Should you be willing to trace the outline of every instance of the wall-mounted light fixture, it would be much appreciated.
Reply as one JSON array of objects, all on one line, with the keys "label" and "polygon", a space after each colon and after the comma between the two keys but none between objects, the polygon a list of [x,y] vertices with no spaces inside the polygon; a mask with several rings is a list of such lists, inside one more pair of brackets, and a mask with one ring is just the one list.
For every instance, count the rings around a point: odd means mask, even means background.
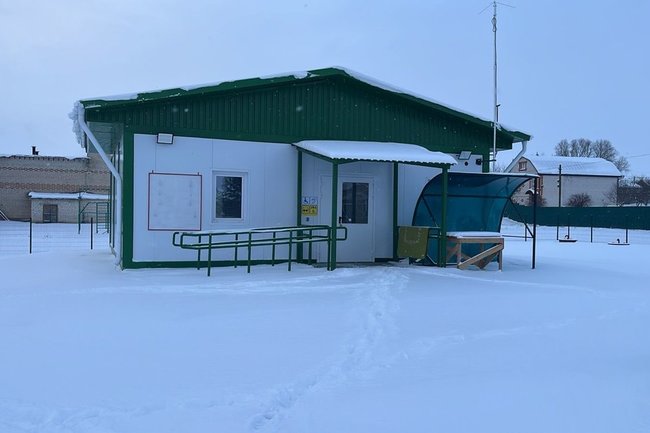
[{"label": "wall-mounted light fixture", "polygon": [[173,138],[174,138],[173,134],[167,133],[158,133],[157,136],[157,143],[160,144],[173,144]]}]

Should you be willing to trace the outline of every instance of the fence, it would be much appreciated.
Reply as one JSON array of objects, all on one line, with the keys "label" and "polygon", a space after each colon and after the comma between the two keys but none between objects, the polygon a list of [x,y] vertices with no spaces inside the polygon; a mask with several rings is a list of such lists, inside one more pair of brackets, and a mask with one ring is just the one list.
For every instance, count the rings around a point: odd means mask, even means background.
[{"label": "fence", "polygon": [[94,219],[90,222],[79,225],[62,223],[40,223],[9,221],[0,221],[0,255],[9,255],[38,253],[54,251],[108,248],[108,231],[100,229],[94,223]]},{"label": "fence", "polygon": [[[587,207],[583,208],[567,207],[537,207],[537,224],[543,226],[566,227],[583,227],[606,228],[635,229],[650,230],[650,207]],[[505,210],[504,216],[519,222],[531,223],[533,219],[533,210],[532,206],[526,206],[510,203]]]}]

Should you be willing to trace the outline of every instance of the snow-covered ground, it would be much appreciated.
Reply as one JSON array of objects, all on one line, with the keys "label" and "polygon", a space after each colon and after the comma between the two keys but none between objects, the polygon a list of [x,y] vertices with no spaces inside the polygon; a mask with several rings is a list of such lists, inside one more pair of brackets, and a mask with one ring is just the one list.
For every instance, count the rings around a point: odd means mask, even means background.
[{"label": "snow-covered ground", "polygon": [[[540,228],[536,270],[530,270],[530,241],[507,239],[502,273],[492,264],[486,271],[401,265],[340,268],[333,272],[306,266],[254,267],[250,275],[242,268],[215,269],[212,278],[194,269],[117,270],[107,248],[0,255],[0,432],[96,432],[100,433],[185,432],[338,432],[650,432],[650,267],[644,267],[650,247],[650,233],[630,231],[631,246],[610,246],[605,243],[625,235],[623,231],[600,231],[597,243],[584,242],[585,228],[576,231],[577,244],[561,244],[555,241],[555,228]],[[523,234],[521,225],[504,224],[504,233]]]}]

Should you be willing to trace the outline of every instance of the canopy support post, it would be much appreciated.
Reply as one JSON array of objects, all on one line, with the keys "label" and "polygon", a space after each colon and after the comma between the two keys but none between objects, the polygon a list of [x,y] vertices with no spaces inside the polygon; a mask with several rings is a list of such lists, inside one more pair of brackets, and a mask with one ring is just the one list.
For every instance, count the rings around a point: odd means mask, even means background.
[{"label": "canopy support post", "polygon": [[338,216],[338,196],[337,198],[338,190],[338,161],[332,161],[332,187],[331,222],[331,229],[332,233],[331,237],[330,260],[330,266],[329,270],[335,270],[337,257],[336,256],[337,243],[336,238],[337,238]]},{"label": "canopy support post", "polygon": [[537,176],[534,180],[533,208],[533,218],[532,251],[532,269],[535,269],[536,265],[536,243],[537,235],[536,237],[537,219],[538,193],[539,192],[538,185],[539,177],[538,179]]},{"label": "canopy support post", "polygon": [[[296,222],[296,226],[301,227],[302,207],[302,193],[303,167],[303,158],[302,151],[298,148],[297,163],[297,190],[296,203],[297,207]],[[303,244],[298,242],[296,250],[296,259],[299,264],[303,259]],[[302,234],[302,232],[298,232],[299,238]]]},{"label": "canopy support post", "polygon": [[448,166],[443,166],[442,171],[442,179],[441,216],[440,231],[439,248],[438,267],[446,267],[447,263],[447,224],[448,178]]},{"label": "canopy support post", "polygon": [[399,235],[398,218],[398,187],[399,163],[394,161],[393,166],[393,259],[398,260],[397,250],[398,244]]}]

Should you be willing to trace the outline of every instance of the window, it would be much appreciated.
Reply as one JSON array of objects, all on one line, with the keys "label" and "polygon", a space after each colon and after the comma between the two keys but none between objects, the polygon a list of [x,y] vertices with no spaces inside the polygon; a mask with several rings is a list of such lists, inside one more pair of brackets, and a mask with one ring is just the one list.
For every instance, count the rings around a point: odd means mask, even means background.
[{"label": "window", "polygon": [[58,221],[58,205],[48,204],[44,204],[43,207],[43,219],[42,219],[44,223],[57,223]]},{"label": "window", "polygon": [[527,161],[520,161],[519,164],[519,171],[527,171]]},{"label": "window", "polygon": [[368,224],[369,193],[369,183],[343,182],[342,187],[342,223],[363,224]]},{"label": "window", "polygon": [[245,174],[218,173],[214,175],[215,201],[214,215],[215,219],[224,219],[239,220],[243,219],[243,203],[245,183]]}]

